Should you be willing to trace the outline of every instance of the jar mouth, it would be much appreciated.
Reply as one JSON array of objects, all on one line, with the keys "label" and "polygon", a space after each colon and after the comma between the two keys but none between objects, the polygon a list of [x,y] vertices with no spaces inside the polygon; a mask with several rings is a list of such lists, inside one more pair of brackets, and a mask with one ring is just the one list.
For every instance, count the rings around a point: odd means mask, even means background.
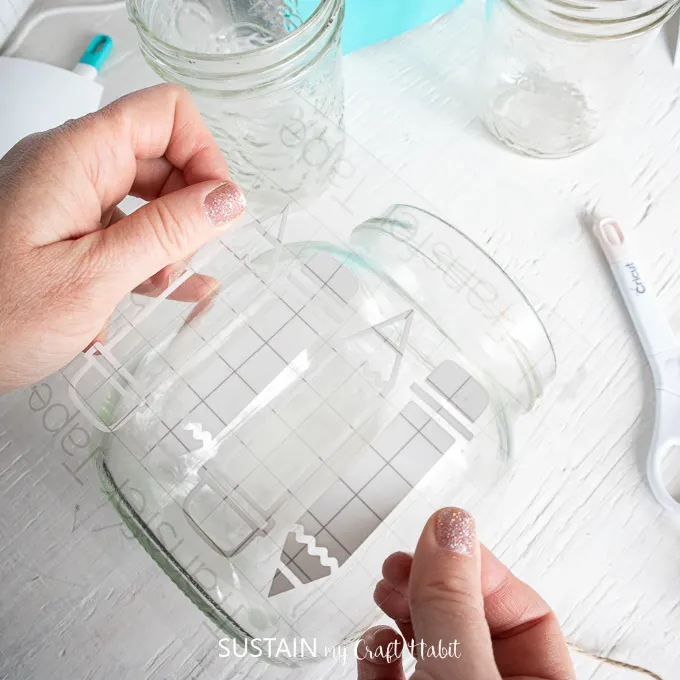
[{"label": "jar mouth", "polygon": [[509,7],[525,19],[544,31],[555,33],[572,40],[600,40],[629,38],[649,31],[663,24],[675,11],[680,3],[679,0],[664,0],[660,2],[653,0],[586,0],[582,2],[565,0],[501,0]]},{"label": "jar mouth", "polygon": [[146,38],[152,42],[156,50],[166,51],[176,57],[185,58],[189,60],[238,65],[242,60],[251,58],[255,56],[262,57],[273,56],[289,47],[294,48],[307,33],[307,40],[311,40],[325,29],[327,23],[337,11],[344,9],[344,0],[320,0],[312,14],[298,26],[285,36],[267,45],[248,50],[230,53],[216,53],[192,50],[181,47],[160,37],[152,28],[139,10],[139,6],[142,0],[126,0],[127,9],[130,18],[137,28]]},{"label": "jar mouth", "polygon": [[[419,305],[457,346],[460,335],[455,315],[449,318],[442,314],[442,304],[460,302],[464,296],[472,309],[476,309],[481,323],[495,336],[492,343],[500,343],[487,350],[481,350],[474,362],[483,370],[489,368],[489,377],[508,391],[527,411],[531,410],[556,373],[557,356],[548,331],[539,314],[524,293],[503,268],[469,237],[450,223],[428,211],[413,205],[393,205],[383,216],[371,219],[354,229],[350,243],[369,265],[385,274],[407,295]],[[436,303],[434,286],[424,292],[423,282],[413,275],[418,263],[422,264],[420,275],[424,278],[429,270],[443,276],[446,290],[449,279],[455,285]],[[515,366],[519,372],[500,378],[492,375],[491,364]],[[429,232],[421,243],[416,242],[423,237],[419,231],[422,226]],[[494,298],[485,299],[491,290],[495,290]],[[405,260],[412,272],[405,271]],[[498,349],[502,344],[505,354]]]}]

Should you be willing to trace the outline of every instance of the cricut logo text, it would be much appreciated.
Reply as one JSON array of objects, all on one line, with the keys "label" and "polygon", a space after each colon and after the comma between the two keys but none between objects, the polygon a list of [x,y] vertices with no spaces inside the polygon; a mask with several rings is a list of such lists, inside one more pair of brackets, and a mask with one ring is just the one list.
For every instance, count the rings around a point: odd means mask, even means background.
[{"label": "cricut logo text", "polygon": [[646,288],[642,280],[634,263],[628,262],[625,266],[629,271],[631,275],[635,288],[634,289],[637,294],[640,295],[644,294],[646,292]]}]

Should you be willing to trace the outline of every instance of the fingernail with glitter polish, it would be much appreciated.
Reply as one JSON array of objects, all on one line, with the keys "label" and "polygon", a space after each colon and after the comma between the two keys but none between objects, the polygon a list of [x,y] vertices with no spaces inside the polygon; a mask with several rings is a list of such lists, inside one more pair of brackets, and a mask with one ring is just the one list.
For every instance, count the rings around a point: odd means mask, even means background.
[{"label": "fingernail with glitter polish", "polygon": [[222,227],[234,221],[243,214],[246,208],[245,196],[237,185],[231,182],[226,182],[211,191],[206,197],[204,201],[204,206],[206,213],[213,224],[217,227]]},{"label": "fingernail with glitter polish", "polygon": [[435,530],[437,543],[441,546],[461,555],[473,556],[476,537],[476,528],[474,518],[466,512],[458,508],[444,508],[437,513]]}]

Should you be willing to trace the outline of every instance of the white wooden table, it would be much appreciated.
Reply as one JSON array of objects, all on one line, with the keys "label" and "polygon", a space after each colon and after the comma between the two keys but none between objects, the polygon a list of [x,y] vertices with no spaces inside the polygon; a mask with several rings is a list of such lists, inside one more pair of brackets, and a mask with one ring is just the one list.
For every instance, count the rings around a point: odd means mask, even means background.
[{"label": "white wooden table", "polygon": [[[680,677],[680,523],[659,510],[642,480],[641,465],[649,438],[653,396],[648,372],[605,265],[580,220],[585,209],[616,215],[634,234],[650,277],[676,329],[680,332],[680,70],[671,69],[670,49],[662,38],[653,46],[634,97],[607,138],[593,149],[564,161],[538,161],[519,157],[494,142],[474,119],[474,71],[481,26],[479,6],[471,1],[454,13],[403,37],[345,58],[348,133],[365,169],[363,182],[378,196],[386,176],[394,188],[402,185],[476,240],[516,279],[541,312],[558,352],[558,377],[538,408],[520,423],[515,463],[497,491],[477,509],[482,540],[552,604],[570,641],[593,651],[653,669],[666,680]],[[335,664],[290,673],[255,661],[222,660],[211,628],[137,544],[123,535],[115,514],[101,494],[94,470],[85,465],[73,477],[64,466],[77,467],[39,411],[33,409],[26,389],[0,400],[0,678],[108,679],[314,678],[352,676],[352,668]],[[135,35],[123,12],[55,18],[37,27],[19,53],[70,68],[95,31],[112,34],[117,48],[103,74],[107,101],[156,81],[137,51]],[[579,678],[632,680],[639,676],[576,656]],[[62,376],[51,378],[51,404],[70,406]],[[356,206],[357,219],[370,206]]]}]

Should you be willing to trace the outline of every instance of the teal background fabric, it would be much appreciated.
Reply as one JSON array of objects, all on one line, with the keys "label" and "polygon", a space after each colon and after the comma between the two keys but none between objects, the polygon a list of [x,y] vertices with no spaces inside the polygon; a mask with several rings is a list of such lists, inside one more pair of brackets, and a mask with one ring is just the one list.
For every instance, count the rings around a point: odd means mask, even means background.
[{"label": "teal background fabric", "polygon": [[[347,54],[369,45],[394,37],[425,23],[461,4],[462,0],[346,0],[346,13],[343,34],[343,51]],[[318,4],[318,0],[299,0],[299,13],[305,19],[312,14]]]}]

